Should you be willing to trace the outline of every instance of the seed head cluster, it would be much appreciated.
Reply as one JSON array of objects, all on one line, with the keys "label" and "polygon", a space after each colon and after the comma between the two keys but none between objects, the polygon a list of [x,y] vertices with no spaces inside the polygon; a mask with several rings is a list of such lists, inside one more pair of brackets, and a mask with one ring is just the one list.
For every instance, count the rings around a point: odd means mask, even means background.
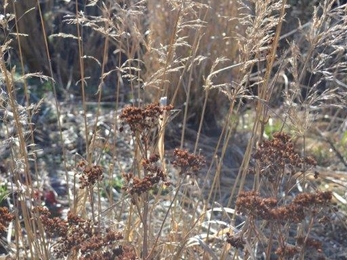
[{"label": "seed head cluster", "polygon": [[148,159],[143,159],[141,163],[147,174],[142,178],[136,177],[133,173],[123,174],[123,177],[128,184],[122,188],[132,195],[136,194],[140,195],[154,188],[154,186],[162,182],[166,185],[170,185],[170,182],[167,181],[167,177],[161,167],[156,164],[159,159],[160,158],[158,154],[154,154]]},{"label": "seed head cluster", "polygon": [[[302,247],[307,249],[310,248],[314,249],[317,253],[321,253],[322,251],[322,243],[319,241],[315,239],[310,238],[310,237],[299,236],[295,238],[296,242],[296,246],[287,244],[279,246],[275,251],[275,254],[279,256],[282,259],[290,259],[294,258],[296,254],[300,253]],[[326,259],[322,256],[316,255],[315,259]]]},{"label": "seed head cluster", "polygon": [[200,155],[191,154],[186,150],[184,150],[176,148],[174,151],[175,160],[172,162],[174,166],[180,168],[179,176],[180,175],[196,175],[196,174],[206,163],[206,161],[204,157]]},{"label": "seed head cluster", "polygon": [[104,260],[117,259],[136,259],[134,250],[128,246],[122,246],[120,243],[123,238],[121,233],[110,229],[100,230],[96,222],[94,223],[90,220],[86,220],[70,212],[68,214],[67,221],[57,217],[53,218],[50,218],[50,212],[45,207],[38,207],[34,210],[40,215],[40,219],[43,225],[47,235],[51,238],[55,238],[56,244],[54,248],[54,253],[57,258],[61,258],[69,256],[73,252],[80,253],[81,257],[78,258],[82,260],[100,259]]},{"label": "seed head cluster", "polygon": [[123,131],[125,124],[129,126],[132,133],[136,139],[140,149],[142,158],[141,162],[141,167],[143,170],[143,174],[125,173],[123,174],[126,184],[122,189],[132,195],[140,195],[152,189],[161,182],[167,185],[171,184],[167,181],[167,177],[162,168],[158,163],[160,158],[159,154],[153,153],[148,159],[148,155],[151,145],[150,141],[153,136],[152,133],[158,129],[160,120],[164,120],[162,117],[165,111],[169,111],[173,109],[173,105],[165,106],[160,106],[159,103],[153,103],[143,107],[130,106],[123,109],[120,118],[122,121],[122,126],[119,131]]},{"label": "seed head cluster", "polygon": [[315,249],[319,252],[322,251],[322,243],[319,241],[315,239],[303,236],[300,236],[296,238],[297,244],[301,246],[310,247]]},{"label": "seed head cluster", "polygon": [[254,154],[253,153],[253,158],[257,160],[260,165],[261,171],[262,176],[266,177],[270,182],[274,182],[278,180],[284,172],[284,168],[292,174],[294,174],[299,170],[305,165],[308,166],[316,166],[316,161],[311,157],[307,157],[303,158],[295,151],[293,142],[291,141],[291,137],[285,133],[275,133],[272,140],[266,140],[261,143]]},{"label": "seed head cluster", "polygon": [[[256,161],[262,180],[269,189],[262,189],[261,193],[254,190],[240,192],[235,202],[237,212],[247,217],[252,224],[248,232],[251,234],[254,226],[264,221],[271,226],[272,231],[269,238],[269,243],[266,250],[272,250],[281,259],[294,259],[298,254],[302,254],[309,248],[317,255],[317,259],[322,259],[322,243],[311,238],[306,234],[302,237],[302,233],[306,232],[304,225],[302,227],[304,232],[301,231],[295,238],[295,245],[288,241],[287,235],[289,226],[296,226],[300,223],[309,223],[329,221],[328,215],[331,211],[332,191],[320,191],[316,189],[308,189],[304,192],[301,191],[296,193],[293,190],[283,193],[283,187],[292,185],[292,177],[295,178],[294,174],[298,172],[303,172],[309,168],[316,165],[316,161],[310,157],[302,157],[295,151],[293,142],[288,134],[282,133],[275,133],[272,140],[264,141],[260,144],[253,156]],[[226,242],[237,248],[242,249],[239,244],[242,238],[231,236],[227,236]],[[318,179],[318,174],[316,171],[313,176]]]},{"label": "seed head cluster", "polygon": [[275,250],[275,254],[279,256],[282,259],[291,259],[297,254],[300,252],[300,248],[298,246],[288,245],[282,245]]},{"label": "seed head cluster", "polygon": [[15,219],[15,216],[9,212],[8,208],[6,207],[0,207],[0,234],[2,234],[6,232],[6,228],[11,221]]},{"label": "seed head cluster", "polygon": [[82,189],[86,187],[92,186],[98,181],[99,181],[103,179],[103,171],[101,166],[99,165],[95,165],[89,166],[86,161],[83,160],[79,162],[78,166],[81,170],[82,168],[81,176],[79,179],[80,184],[80,188]]},{"label": "seed head cluster", "polygon": [[329,204],[332,198],[332,192],[328,191],[324,192],[308,193],[301,193],[296,196],[291,203],[281,206],[276,198],[264,198],[254,191],[245,191],[240,193],[236,201],[236,207],[239,213],[258,219],[273,221],[277,221],[281,223],[287,222],[294,223],[299,223],[304,219],[309,212],[312,213],[324,206]]},{"label": "seed head cluster", "polygon": [[143,143],[149,142],[147,139],[150,132],[158,127],[159,120],[162,120],[162,116],[165,111],[169,111],[173,109],[173,105],[165,106],[161,106],[157,103],[153,103],[141,108],[142,107],[129,106],[123,109],[120,118],[123,122],[120,131],[123,131],[124,127],[124,124],[128,124],[130,128],[134,135],[140,134]]}]

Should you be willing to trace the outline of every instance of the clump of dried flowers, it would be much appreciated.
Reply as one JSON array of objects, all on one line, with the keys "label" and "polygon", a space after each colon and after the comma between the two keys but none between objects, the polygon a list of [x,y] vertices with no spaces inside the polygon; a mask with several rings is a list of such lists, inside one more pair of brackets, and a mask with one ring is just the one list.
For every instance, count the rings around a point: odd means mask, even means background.
[{"label": "clump of dried flowers", "polygon": [[[266,223],[272,231],[268,234],[267,249],[263,249],[268,253],[273,252],[282,259],[290,259],[299,254],[303,256],[308,249],[313,250],[321,258],[322,254],[321,242],[310,238],[308,234],[304,238],[298,234],[295,238],[295,245],[289,243],[288,227],[301,225],[301,232],[308,232],[309,228],[305,229],[304,223],[310,223],[319,222],[329,214],[332,203],[332,191],[321,191],[313,189],[299,190],[296,194],[289,186],[293,185],[292,178],[297,178],[297,173],[305,174],[308,169],[316,165],[316,161],[311,157],[302,157],[295,151],[293,142],[288,134],[282,133],[275,133],[272,140],[266,140],[259,144],[253,156],[255,160],[257,168],[249,170],[251,174],[259,173],[263,185],[261,190],[241,191],[236,200],[236,209],[238,213],[246,217],[252,225],[245,227],[249,229],[240,233],[237,237],[229,235],[226,240],[226,242],[237,248],[242,249],[242,239],[251,239],[252,235],[258,234],[257,228],[257,223]],[[245,234],[248,234],[248,238],[241,237]],[[268,194],[262,197],[261,193]],[[316,172],[313,177],[318,177]],[[298,232],[297,229],[293,233]]]},{"label": "clump of dried flowers", "polygon": [[206,163],[206,161],[204,157],[200,155],[191,154],[186,150],[176,148],[174,151],[175,160],[171,163],[176,167],[180,168],[179,176],[180,175],[195,175]]},{"label": "clump of dried flowers", "polygon": [[[298,152],[295,151],[293,142],[288,134],[284,133],[275,133],[272,140],[266,140],[261,143],[258,147],[256,151],[253,155],[253,157],[257,162],[261,170],[261,176],[266,177],[270,182],[274,183],[278,183],[283,177],[283,175],[288,173],[294,175],[299,170],[306,169],[312,166],[316,166],[316,161],[311,157],[301,157]],[[250,171],[250,173],[254,173],[254,171]]]},{"label": "clump of dried flowers", "polygon": [[102,259],[106,260],[115,259],[136,259],[135,251],[129,245],[122,245],[123,236],[121,232],[115,231],[109,228],[101,229],[98,223],[92,223],[92,221],[84,219],[70,212],[68,214],[67,221],[57,217],[51,218],[48,209],[44,207],[36,207],[35,210],[39,217],[49,238],[55,238],[54,255],[58,258],[63,258],[75,253],[79,253],[82,255],[78,258],[82,260],[93,259]]},{"label": "clump of dried flowers", "polygon": [[124,131],[125,123],[129,126],[140,152],[141,159],[139,164],[142,171],[135,173],[124,173],[123,177],[126,183],[122,189],[133,195],[140,195],[147,192],[152,189],[157,185],[161,183],[168,185],[171,183],[167,181],[167,177],[159,162],[160,157],[158,153],[154,152],[156,145],[155,141],[152,140],[160,126],[160,121],[165,119],[163,117],[165,111],[169,111],[173,109],[173,105],[166,106],[162,106],[157,103],[153,103],[142,107],[128,106],[123,109],[120,118],[122,121],[122,126],[119,131]]},{"label": "clump of dried flowers", "polygon": [[140,195],[152,189],[161,182],[167,186],[171,185],[169,181],[167,181],[167,177],[162,168],[156,164],[160,158],[158,154],[154,154],[148,159],[143,159],[141,163],[142,166],[146,172],[146,175],[142,179],[136,176],[131,173],[125,174],[124,172],[123,176],[128,186],[124,186],[123,189],[130,193],[132,195],[137,194],[135,195]]},{"label": "clump of dried flowers", "polygon": [[0,234],[2,234],[6,232],[6,228],[11,221],[15,219],[15,216],[11,213],[9,211],[7,207],[0,207]]},{"label": "clump of dried flowers", "polygon": [[82,169],[81,176],[79,179],[80,185],[80,189],[82,189],[86,187],[93,186],[97,181],[101,181],[103,178],[103,170],[101,166],[99,165],[88,165],[88,163],[84,160],[83,160],[78,163],[78,168]]},{"label": "clump of dried flowers", "polygon": [[330,204],[332,197],[332,192],[328,191],[324,192],[308,193],[301,193],[296,196],[291,203],[282,206],[277,199],[272,197],[266,198],[261,197],[258,192],[252,191],[247,192],[243,191],[239,195],[236,201],[236,207],[239,213],[244,215],[251,216],[255,219],[274,221],[281,223],[289,222],[292,223],[299,223],[308,215],[317,213],[321,208]]},{"label": "clump of dried flowers", "polygon": [[130,129],[135,137],[140,139],[142,144],[146,146],[147,148],[150,143],[150,136],[153,130],[157,129],[159,125],[159,121],[163,119],[163,115],[165,111],[169,111],[173,109],[173,105],[162,106],[157,103],[152,103],[142,108],[142,107],[129,106],[124,108],[121,113],[120,118],[122,121],[122,126],[120,129],[121,133],[123,131],[125,124],[129,125]]}]

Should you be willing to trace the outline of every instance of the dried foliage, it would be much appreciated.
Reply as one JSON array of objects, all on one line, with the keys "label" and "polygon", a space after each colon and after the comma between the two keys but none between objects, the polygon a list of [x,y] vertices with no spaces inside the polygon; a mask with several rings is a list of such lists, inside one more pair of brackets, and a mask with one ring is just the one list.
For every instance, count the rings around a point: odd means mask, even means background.
[{"label": "dried foliage", "polygon": [[288,222],[299,223],[304,220],[305,216],[319,211],[324,206],[329,205],[332,198],[332,192],[319,192],[315,194],[307,193],[301,193],[296,196],[291,203],[289,203],[284,206],[279,206],[279,201],[275,198],[263,198],[253,191],[245,192],[240,193],[236,201],[236,208],[243,214],[254,217],[252,218],[273,221],[277,221],[280,223],[286,223]]},{"label": "dried foliage", "polygon": [[[294,150],[294,145],[288,134],[282,133],[275,133],[272,140],[266,140],[262,142],[254,153],[253,157],[258,162],[257,166],[261,169],[260,173],[262,177],[266,177],[269,182],[279,185],[285,177],[285,175],[293,175],[302,170],[306,171],[311,167],[317,164],[315,160],[311,157],[306,157],[304,158],[299,155],[299,153]],[[255,171],[251,169],[250,173],[255,173]]]},{"label": "dried foliage", "polygon": [[[123,109],[120,118],[123,122],[128,124],[135,137],[139,135],[141,141],[144,145],[148,147],[150,143],[150,135],[158,128],[160,120],[164,120],[163,115],[165,111],[169,111],[173,109],[172,105],[162,107],[157,102],[152,104],[148,105],[143,108],[132,106],[127,107]],[[119,130],[121,131],[124,129],[122,128]]]},{"label": "dried foliage", "polygon": [[77,167],[82,169],[82,171],[80,179],[80,189],[84,189],[82,188],[93,186],[97,181],[101,181],[103,178],[103,171],[101,166],[100,165],[96,165],[88,166],[86,161],[80,161],[80,162]]},{"label": "dried foliage", "polygon": [[93,223],[89,220],[86,220],[71,213],[69,213],[66,221],[56,217],[54,218],[50,218],[50,212],[45,208],[39,207],[34,210],[36,210],[48,236],[58,238],[54,247],[54,252],[55,257],[60,258],[67,256],[71,256],[79,252],[81,253],[80,260],[95,259],[102,259],[106,260],[111,259],[136,259],[135,255],[131,247],[121,245],[121,240],[123,239],[123,235],[117,231],[113,231],[109,229],[101,230],[99,225],[97,223]]},{"label": "dried foliage", "polygon": [[175,148],[174,152],[175,160],[171,163],[175,166],[180,168],[180,170],[179,174],[182,175],[196,175],[199,170],[204,166],[206,162],[204,157],[200,155],[198,155],[190,154],[188,151]]},{"label": "dried foliage", "polygon": [[[259,176],[263,187],[270,187],[270,189],[262,189],[264,193],[268,194],[265,198],[257,191],[241,191],[238,196],[235,203],[237,211],[248,218],[249,225],[245,225],[242,234],[248,233],[243,239],[250,238],[251,234],[256,234],[261,227],[260,221],[266,221],[270,227],[271,232],[264,243],[267,253],[274,251],[279,257],[287,257],[304,256],[308,251],[312,253],[313,248],[316,254],[322,254],[321,242],[315,240],[309,237],[312,225],[322,223],[320,220],[324,217],[331,215],[333,193],[330,191],[316,191],[312,192],[302,191],[298,193],[293,193],[292,179],[300,180],[295,177],[296,172],[302,170],[304,175],[308,168],[316,165],[316,161],[310,157],[303,158],[294,150],[294,146],[289,135],[284,133],[275,133],[272,140],[263,141],[259,146],[253,156],[257,163]],[[303,225],[299,231],[295,235],[288,233],[287,227],[292,226]],[[236,247],[235,242],[233,237],[227,239],[227,242]],[[305,237],[300,235],[305,229]],[[253,252],[245,252],[246,255],[251,255]],[[274,244],[278,246],[278,249],[273,249]],[[291,244],[294,238],[296,243]],[[303,223],[310,223],[308,226]],[[249,172],[254,174],[254,171]]]},{"label": "dried foliage", "polygon": [[169,111],[173,109],[173,106],[161,106],[158,104],[153,103],[153,104],[148,105],[143,108],[131,106],[124,108],[120,116],[123,125],[120,130],[123,131],[125,123],[129,126],[136,141],[139,146],[141,158],[140,166],[144,170],[143,174],[138,173],[138,177],[132,173],[122,174],[129,187],[123,187],[126,191],[133,195],[135,194],[140,195],[149,191],[155,187],[160,181],[167,185],[171,184],[167,181],[167,177],[162,167],[158,166],[157,162],[158,162],[160,158],[159,154],[151,152],[153,148],[158,143],[152,138],[156,131],[159,131],[160,125],[160,121],[164,120],[163,115],[165,111]]},{"label": "dried foliage", "polygon": [[15,219],[15,216],[11,213],[9,212],[8,208],[4,207],[0,207],[0,234],[2,234],[6,232],[6,227],[9,223],[10,222]]}]

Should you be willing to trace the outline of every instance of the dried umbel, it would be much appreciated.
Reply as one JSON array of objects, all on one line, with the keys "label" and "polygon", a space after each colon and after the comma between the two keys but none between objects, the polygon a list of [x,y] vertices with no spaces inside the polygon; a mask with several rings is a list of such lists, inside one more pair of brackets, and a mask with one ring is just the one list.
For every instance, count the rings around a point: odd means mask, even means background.
[{"label": "dried umbel", "polygon": [[175,167],[179,167],[180,169],[179,175],[195,175],[206,163],[204,156],[192,154],[185,150],[180,149],[176,148],[174,151],[175,160],[172,162]]},{"label": "dried umbel", "polygon": [[294,257],[294,256],[300,252],[300,248],[296,246],[290,245],[284,245],[280,247],[279,247],[275,250],[275,254],[282,258],[283,259],[290,259]]},{"label": "dried umbel", "polygon": [[15,219],[15,216],[9,212],[8,208],[6,207],[0,207],[0,234],[5,233],[6,229],[6,227],[9,223],[10,222]]},{"label": "dried umbel", "polygon": [[140,137],[142,142],[146,144],[148,143],[149,134],[159,126],[159,120],[163,120],[162,117],[165,111],[169,111],[173,109],[172,105],[165,106],[161,106],[157,103],[153,103],[146,106],[144,108],[132,106],[125,107],[122,111],[120,118],[123,122],[122,123],[123,126],[119,129],[122,131],[125,123],[129,125],[130,128],[134,135]]},{"label": "dried umbel", "polygon": [[45,228],[46,234],[47,234],[49,238],[57,237],[66,236],[68,232],[68,226],[66,222],[60,218],[56,217],[52,218],[51,215],[50,211],[45,207],[40,207],[42,206],[34,208],[34,213],[37,213]]},{"label": "dried umbel", "polygon": [[[98,225],[89,220],[86,220],[70,212],[69,211],[67,221],[59,218],[50,218],[50,212],[45,207],[37,207],[35,210],[41,221],[48,236],[57,238],[54,253],[59,258],[65,257],[74,252],[80,252],[82,256],[78,259],[118,259],[117,257],[121,257],[120,259],[135,259],[135,251],[130,247],[121,245],[119,241],[123,239],[123,235],[120,232],[112,230],[108,228],[104,229],[100,229]],[[126,256],[127,258],[122,258]]]},{"label": "dried umbel", "polygon": [[310,247],[316,249],[319,253],[322,249],[322,243],[319,241],[315,239],[307,237],[301,236],[300,236],[296,238],[297,244],[300,246]]},{"label": "dried umbel", "polygon": [[[295,245],[290,244],[287,235],[287,228],[292,225],[294,226],[300,223],[312,223],[321,216],[325,216],[329,211],[327,210],[331,204],[332,196],[332,192],[328,191],[324,192],[318,191],[314,193],[301,193],[297,195],[290,201],[281,199],[277,199],[273,197],[262,197],[257,191],[242,191],[239,195],[236,201],[236,206],[237,212],[246,216],[250,221],[254,225],[265,220],[267,224],[271,226],[272,231],[268,238],[268,250],[275,249],[274,253],[282,259],[291,259],[298,254],[302,254],[309,248],[315,250],[319,255],[322,251],[321,244],[319,241],[310,238],[306,232],[304,237],[300,236],[295,237],[296,241]],[[232,237],[227,237],[227,242],[237,248],[239,240]],[[276,245],[276,249],[271,246]]]},{"label": "dried umbel", "polygon": [[103,178],[103,170],[101,166],[99,165],[93,165],[89,166],[86,161],[82,160],[78,165],[79,168],[82,169],[81,176],[79,179],[80,185],[81,185],[80,188],[82,189],[86,187],[92,186],[98,181],[102,180]]},{"label": "dried umbel", "polygon": [[157,103],[153,103],[143,107],[130,106],[123,109],[120,118],[122,121],[122,126],[119,131],[124,131],[125,124],[129,126],[138,148],[141,159],[138,160],[138,171],[135,173],[124,173],[123,177],[126,183],[122,189],[132,195],[140,195],[149,191],[157,185],[162,183],[169,186],[171,184],[167,181],[167,177],[160,163],[158,163],[160,157],[159,153],[153,152],[157,146],[156,138],[158,131],[162,131],[164,130],[159,128],[163,127],[164,113],[173,109],[173,105],[166,106],[162,106]]},{"label": "dried umbel", "polygon": [[[300,237],[296,237],[296,246],[288,244],[281,245],[275,250],[275,254],[282,258],[283,259],[291,259],[296,255],[301,252],[302,248],[309,248],[314,249],[317,253],[321,253],[322,251],[322,244],[320,241],[304,236],[306,237],[298,236]],[[326,259],[324,257],[320,258],[318,258],[318,256],[317,255],[315,259]]]},{"label": "dried umbel", "polygon": [[255,158],[259,164],[261,171],[261,175],[267,178],[271,182],[278,182],[282,178],[285,173],[295,174],[299,170],[305,167],[316,166],[316,161],[311,157],[302,157],[295,151],[293,142],[288,134],[284,133],[275,133],[272,140],[267,140],[262,142],[257,149],[253,156],[254,160]]},{"label": "dried umbel", "polygon": [[167,177],[162,168],[156,164],[160,158],[158,154],[152,154],[149,159],[143,159],[141,162],[142,168],[146,171],[146,175],[142,178],[136,177],[133,173],[123,174],[123,177],[128,185],[122,188],[132,195],[136,194],[137,195],[141,195],[141,194],[149,191],[155,187],[155,186],[161,182],[167,186],[171,183],[167,181]]},{"label": "dried umbel", "polygon": [[299,223],[309,215],[316,213],[331,202],[332,196],[332,192],[328,191],[327,192],[305,193],[301,193],[296,196],[291,203],[282,206],[277,199],[272,197],[266,198],[261,197],[258,192],[252,191],[241,192],[236,201],[236,207],[239,212],[255,219],[274,221],[281,223]]}]

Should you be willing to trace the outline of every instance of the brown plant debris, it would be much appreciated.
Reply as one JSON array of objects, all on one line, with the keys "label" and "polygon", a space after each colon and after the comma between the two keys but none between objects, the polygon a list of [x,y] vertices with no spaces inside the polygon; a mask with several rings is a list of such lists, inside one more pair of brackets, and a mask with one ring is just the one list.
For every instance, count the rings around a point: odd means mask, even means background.
[{"label": "brown plant debris", "polygon": [[310,213],[314,213],[324,206],[329,204],[332,198],[332,194],[331,191],[311,193],[301,193],[296,196],[291,203],[281,206],[276,198],[264,198],[254,191],[242,191],[239,195],[236,201],[236,207],[239,213],[258,219],[268,220],[272,221],[296,223],[300,222]]},{"label": "brown plant debris", "polygon": [[66,257],[75,252],[81,252],[80,260],[95,259],[102,259],[106,260],[113,259],[137,259],[134,251],[131,247],[121,245],[120,243],[124,236],[120,232],[111,230],[110,228],[102,229],[98,227],[97,223],[94,223],[90,220],[86,220],[70,212],[69,211],[67,221],[56,217],[54,218],[50,218],[50,212],[45,207],[38,207],[34,209],[40,216],[41,221],[47,234],[51,238],[57,238],[54,250],[55,256],[59,258]]},{"label": "brown plant debris", "polygon": [[6,226],[8,226],[9,222],[10,222],[15,219],[15,216],[11,213],[9,211],[7,207],[0,207],[0,234],[2,234],[6,232]]},{"label": "brown plant debris", "polygon": [[89,166],[86,161],[83,160],[79,162],[78,167],[82,169],[81,177],[79,179],[80,185],[80,189],[82,189],[86,187],[92,186],[98,181],[102,180],[103,178],[103,170],[101,166],[99,165],[95,165]]},{"label": "brown plant debris", "polygon": [[132,173],[127,173],[129,174],[123,173],[123,177],[128,185],[122,188],[132,195],[137,194],[135,195],[140,195],[154,188],[154,186],[158,184],[162,181],[168,187],[171,183],[167,181],[167,177],[162,168],[156,164],[159,159],[160,158],[158,154],[152,154],[149,159],[143,159],[141,164],[146,172],[146,175],[142,179],[136,176]]},{"label": "brown plant debris", "polygon": [[206,163],[206,161],[204,157],[200,155],[191,154],[186,150],[184,150],[176,148],[174,151],[175,160],[172,162],[174,166],[180,168],[179,176],[180,175],[195,175]]},{"label": "brown plant debris", "polygon": [[298,246],[288,245],[285,245],[278,247],[275,252],[276,256],[277,255],[283,259],[290,259],[294,257],[294,256],[300,252],[300,248],[296,247]]},{"label": "brown plant debris", "polygon": [[166,177],[155,176],[151,174],[149,174],[142,179],[139,178],[135,176],[131,173],[127,174],[124,174],[123,176],[129,184],[128,187],[124,186],[123,189],[130,193],[132,195],[136,194],[139,195],[148,191],[152,189],[155,185],[159,183],[160,179],[164,180],[165,182]]},{"label": "brown plant debris", "polygon": [[266,140],[261,143],[254,154],[253,153],[253,158],[257,160],[261,169],[261,175],[267,178],[270,182],[274,182],[281,178],[281,174],[285,172],[289,172],[293,175],[299,170],[305,167],[314,166],[318,163],[311,157],[301,157],[298,152],[295,151],[293,142],[291,141],[291,137],[285,133],[275,133],[272,140]]},{"label": "brown plant debris", "polygon": [[123,131],[125,123],[128,124],[131,130],[134,134],[135,137],[139,134],[143,143],[148,144],[148,134],[159,126],[159,120],[163,120],[162,116],[165,111],[169,111],[173,109],[173,105],[164,106],[160,106],[159,103],[153,103],[144,107],[144,108],[132,106],[125,107],[122,111],[120,118],[123,122],[120,131]]}]

